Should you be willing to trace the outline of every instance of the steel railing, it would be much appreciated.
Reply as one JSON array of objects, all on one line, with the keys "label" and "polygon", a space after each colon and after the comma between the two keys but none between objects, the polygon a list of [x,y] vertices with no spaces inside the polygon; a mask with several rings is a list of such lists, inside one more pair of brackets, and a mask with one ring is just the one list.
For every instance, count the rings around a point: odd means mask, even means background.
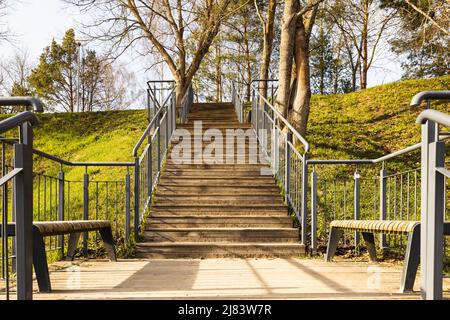
[{"label": "steel railing", "polygon": [[[172,81],[164,81],[160,84],[150,81],[148,92],[148,108],[149,124],[135,146],[132,153],[134,161],[126,162],[76,162],[67,160],[33,148],[32,126],[38,122],[36,116],[28,111],[6,119],[0,122],[0,135],[19,127],[19,138],[0,136],[2,150],[2,174],[0,185],[3,189],[2,204],[2,232],[2,275],[5,295],[9,300],[11,281],[15,282],[18,299],[32,299],[30,234],[32,221],[74,220],[105,219],[110,221],[117,241],[126,248],[132,234],[138,236],[143,218],[150,206],[152,194],[159,179],[163,164],[167,157],[171,137],[176,127],[177,122],[185,121],[193,101],[193,93],[191,88],[187,91],[177,115],[175,88]],[[0,98],[0,106],[29,106],[40,112],[44,111],[40,101],[34,98],[18,98]],[[68,239],[62,236],[52,236],[45,239],[46,249],[49,253],[56,252],[58,257],[64,256],[64,250]],[[91,236],[86,233],[83,238],[82,251],[86,255],[90,249],[96,250],[96,235]],[[123,174],[124,178],[119,180],[102,177],[97,167],[107,167],[109,172],[114,169],[119,172],[114,176]],[[70,178],[65,175],[68,167],[84,167],[84,173],[77,178],[70,171]],[[32,172],[33,161],[45,162],[45,172]],[[13,273],[17,274],[16,281],[9,276]],[[7,232],[10,227],[15,227],[14,232]],[[128,169],[134,169],[133,175]],[[8,193],[8,187],[13,190]]]},{"label": "steel railing", "polygon": [[[437,208],[441,214],[437,216],[425,213],[436,211],[436,203],[444,204],[445,186],[442,182],[450,173],[444,166],[443,151],[435,150],[440,145],[444,145],[449,136],[448,132],[439,132],[436,122],[443,126],[450,126],[450,115],[433,110],[424,111],[418,118],[418,122],[425,123],[422,132],[422,142],[375,159],[336,160],[332,159],[308,159],[309,144],[274,107],[276,84],[273,93],[263,95],[269,86],[258,79],[252,87],[252,105],[251,116],[252,126],[260,144],[285,195],[285,201],[295,213],[300,223],[302,243],[309,244],[312,252],[316,253],[320,240],[325,247],[329,222],[338,219],[422,220],[422,233],[429,235],[423,239],[422,252],[429,252],[428,257],[423,253],[422,258],[434,272],[425,271],[429,281],[422,280],[423,286],[427,286],[428,297],[440,298],[438,292],[442,292],[442,256],[448,249],[443,238],[442,221],[450,219],[441,207]],[[429,110],[432,100],[450,100],[450,91],[428,91],[417,94],[411,101],[411,106],[416,106],[425,100]],[[400,236],[392,236],[380,235],[379,245],[382,250],[400,248],[404,249],[407,240]],[[359,248],[359,233],[344,234],[344,244]],[[233,101],[238,118],[242,110],[239,104],[242,98],[233,87]],[[396,161],[409,163],[411,168],[398,171]],[[430,181],[439,181],[439,192],[429,190]],[[328,166],[334,167],[319,174],[316,168]],[[436,165],[431,169],[427,169],[431,162],[431,157]],[[430,146],[435,143],[435,147],[425,147],[424,140],[429,142]],[[297,139],[301,147],[293,144],[293,137]],[[354,166],[350,179],[348,166]],[[393,169],[388,173],[388,165],[392,161]],[[308,203],[310,203],[310,216],[306,215]],[[433,194],[432,206],[430,202],[429,191]],[[311,239],[307,242],[308,228]],[[439,276],[439,280],[429,280]],[[437,251],[443,254],[436,257]],[[420,159],[418,150],[423,154]],[[440,157],[438,162],[435,157]],[[336,170],[340,166],[344,168]]]},{"label": "steel railing", "polygon": [[234,106],[235,111],[239,122],[241,123],[245,122],[244,113],[244,107],[245,103],[242,94],[242,87],[236,82],[232,82],[232,103]]},{"label": "steel railing", "polygon": [[[177,123],[186,123],[188,114],[193,102],[194,93],[191,85],[177,107],[175,88],[174,86],[165,97],[164,102],[158,102],[156,96],[149,95],[149,104],[158,105],[158,109],[144,132],[139,139],[133,150],[132,155],[135,160],[134,189],[135,198],[134,209],[135,213],[134,230],[135,234],[138,234],[138,228],[141,223],[145,213],[150,208],[153,192],[159,181],[163,164],[167,158],[170,143]],[[143,145],[145,140],[147,140],[147,144]]]},{"label": "steel railing", "polygon": [[180,103],[178,108],[179,110],[179,118],[181,123],[187,123],[188,119],[188,115],[192,106],[194,99],[194,92],[192,86],[193,85],[190,85],[186,93]]},{"label": "steel railing", "polygon": [[[2,244],[2,276],[5,280],[5,297],[9,300],[10,292],[10,268],[9,257],[10,235],[15,234],[14,245],[16,253],[14,271],[16,275],[16,290],[18,299],[32,299],[32,232],[33,210],[33,189],[32,185],[33,173],[32,155],[33,145],[33,126],[37,124],[37,119],[33,112],[26,111],[0,122],[0,135],[12,130],[18,128],[19,138],[13,149],[14,155],[11,171],[6,172],[6,168],[2,165],[2,177],[1,181],[2,191],[2,224],[1,228]],[[0,106],[19,105],[35,108],[38,113],[43,111],[42,105],[33,98],[0,98]],[[9,223],[11,217],[9,207],[14,209],[14,224]],[[8,196],[9,181],[12,183],[12,196]],[[5,157],[4,150],[1,158]]]},{"label": "steel railing", "polygon": [[[307,194],[307,164],[309,144],[306,140],[272,104],[274,96],[266,97],[261,93],[260,80],[252,82],[251,121],[252,127],[266,159],[270,164],[274,175],[280,183],[282,189],[284,193],[285,201],[295,214],[301,226],[300,240],[302,244],[306,244],[307,236],[307,208],[306,204]],[[294,145],[294,141],[298,141],[303,148],[298,148]],[[270,83],[274,83],[274,88],[276,84],[275,80],[269,80]],[[276,90],[272,91],[274,95]]]},{"label": "steel railing", "polygon": [[450,128],[450,115],[436,110],[429,109],[431,100],[450,100],[450,91],[434,92],[427,91],[416,95],[411,102],[411,106],[419,106],[422,101],[426,101],[428,110],[423,111],[418,117],[416,122],[421,125],[422,130],[421,137],[421,172],[422,176],[421,185],[421,195],[422,199],[421,214],[421,255],[420,259],[421,267],[421,294],[423,299],[442,299],[443,282],[442,268],[443,270],[444,245],[443,222],[446,217],[446,178],[450,177],[449,171],[445,168],[446,148],[445,142],[440,139],[441,134],[440,127],[446,128]]}]

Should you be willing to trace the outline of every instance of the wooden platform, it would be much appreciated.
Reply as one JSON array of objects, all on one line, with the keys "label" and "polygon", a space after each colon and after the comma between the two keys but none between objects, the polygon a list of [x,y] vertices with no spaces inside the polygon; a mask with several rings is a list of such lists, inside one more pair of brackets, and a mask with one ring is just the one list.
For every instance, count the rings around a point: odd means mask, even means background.
[{"label": "wooden platform", "polygon": [[[205,260],[187,259],[165,260],[121,260],[116,263],[104,261],[90,261],[74,263],[61,262],[51,266],[61,269],[50,272],[54,291],[48,294],[34,293],[34,299],[372,299],[419,299],[419,294],[398,294],[401,266],[389,264],[370,264],[366,262],[356,262],[348,261],[325,263],[319,259],[209,259]],[[446,297],[450,298],[450,279],[446,278],[444,282]],[[419,289],[417,280],[415,289]]]}]

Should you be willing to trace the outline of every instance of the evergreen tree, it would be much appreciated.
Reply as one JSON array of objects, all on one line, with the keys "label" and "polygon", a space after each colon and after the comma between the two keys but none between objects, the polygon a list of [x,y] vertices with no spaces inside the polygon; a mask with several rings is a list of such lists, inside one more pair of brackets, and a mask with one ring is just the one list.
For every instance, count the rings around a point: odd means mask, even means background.
[{"label": "evergreen tree", "polygon": [[435,23],[442,23],[448,27],[448,13],[450,9],[450,3],[445,0],[415,0],[410,2],[421,11],[427,14],[426,16],[411,8],[410,4],[400,0],[383,0],[381,4],[385,7],[397,8],[399,14],[400,20],[398,36],[391,43],[393,51],[401,57],[403,57],[402,66],[404,70],[403,79],[414,78],[421,78],[442,76],[448,74],[450,69],[450,36],[444,32]]}]

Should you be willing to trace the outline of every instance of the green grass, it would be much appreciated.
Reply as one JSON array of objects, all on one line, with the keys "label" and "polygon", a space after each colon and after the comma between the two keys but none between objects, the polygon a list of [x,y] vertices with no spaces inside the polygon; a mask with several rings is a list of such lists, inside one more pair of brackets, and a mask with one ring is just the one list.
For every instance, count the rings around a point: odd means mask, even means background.
[{"label": "green grass", "polygon": [[[403,81],[380,86],[353,93],[336,95],[316,95],[312,97],[310,119],[308,127],[307,139],[311,144],[311,158],[331,159],[330,158],[352,159],[375,158],[406,147],[420,141],[420,126],[415,121],[420,112],[424,110],[424,106],[417,108],[410,108],[409,104],[413,96],[420,91],[429,90],[448,90],[450,86],[450,75],[439,78]],[[450,112],[450,103],[436,103],[431,106],[442,111]]]},{"label": "green grass", "polygon": [[[420,80],[412,80],[388,84],[349,94],[319,96],[312,96],[310,119],[307,138],[311,145],[310,159],[351,159],[374,158],[411,145],[420,141],[420,126],[415,123],[415,119],[425,107],[410,109],[409,102],[416,93],[425,90],[441,90],[450,88],[450,75],[440,78]],[[146,110],[128,110],[126,111],[115,111],[71,114],[67,113],[38,114],[40,124],[34,128],[35,136],[35,148],[71,161],[133,161],[131,153],[134,146],[147,124]],[[123,181],[127,169],[89,168],[90,180],[112,180]],[[60,166],[53,162],[36,157],[34,170],[38,173],[43,173],[56,177]],[[418,162],[418,151],[414,157],[406,156],[389,165],[389,170],[393,171],[409,168]],[[80,181],[86,168],[63,166],[67,180]],[[348,175],[354,170],[355,166],[337,167],[321,167],[321,174],[334,175],[338,172]],[[73,184],[73,204],[80,207],[82,203],[82,184]],[[450,104],[441,103],[432,105],[439,110],[450,112]],[[103,200],[105,194],[104,187],[100,186],[100,196]],[[101,210],[105,206],[104,201],[99,204]],[[0,120],[7,116],[0,114]],[[129,251],[125,245],[124,252]],[[93,247],[98,247],[94,241]]]}]

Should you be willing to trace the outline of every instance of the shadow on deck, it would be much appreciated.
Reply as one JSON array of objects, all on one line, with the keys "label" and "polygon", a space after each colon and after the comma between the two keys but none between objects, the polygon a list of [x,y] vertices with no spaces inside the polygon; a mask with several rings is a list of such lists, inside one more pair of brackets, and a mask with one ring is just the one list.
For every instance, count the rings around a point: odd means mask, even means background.
[{"label": "shadow on deck", "polygon": [[[76,264],[64,263],[55,264],[61,268],[50,273],[54,290],[51,294],[35,293],[34,299],[419,299],[418,293],[410,294],[398,294],[401,272],[401,267],[384,263],[375,265],[363,262],[344,261],[340,262],[326,263],[321,260],[299,259],[217,259],[197,260],[180,259],[176,260],[121,260],[116,263],[101,261],[88,261]],[[450,295],[450,279],[445,279],[444,283],[447,299]],[[418,280],[414,289],[418,290]]]}]

